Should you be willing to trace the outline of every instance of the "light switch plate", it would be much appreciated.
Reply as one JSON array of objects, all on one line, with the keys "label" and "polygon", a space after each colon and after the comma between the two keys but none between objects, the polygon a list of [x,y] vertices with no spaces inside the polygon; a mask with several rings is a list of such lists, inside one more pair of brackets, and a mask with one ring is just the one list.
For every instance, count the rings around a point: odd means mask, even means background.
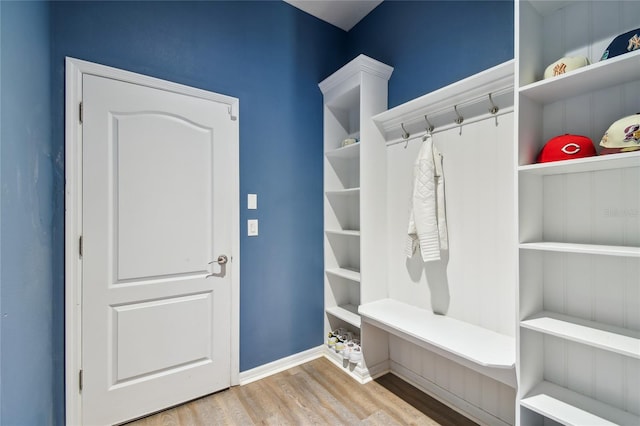
[{"label": "light switch plate", "polygon": [[250,236],[257,236],[258,234],[258,220],[256,219],[251,219],[247,221],[247,230],[248,228],[247,235]]},{"label": "light switch plate", "polygon": [[250,209],[257,209],[257,194],[248,194],[247,197],[247,208]]}]

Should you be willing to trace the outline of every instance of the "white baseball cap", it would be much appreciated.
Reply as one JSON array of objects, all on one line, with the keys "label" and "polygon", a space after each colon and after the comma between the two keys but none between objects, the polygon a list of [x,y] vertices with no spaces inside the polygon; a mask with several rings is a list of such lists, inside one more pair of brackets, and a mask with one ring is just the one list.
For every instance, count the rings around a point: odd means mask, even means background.
[{"label": "white baseball cap", "polygon": [[582,56],[573,56],[571,57],[564,57],[556,61],[548,66],[545,70],[544,75],[544,79],[550,78],[556,76],[564,74],[567,72],[583,67],[590,64],[589,58]]},{"label": "white baseball cap", "polygon": [[640,150],[640,113],[624,117],[612,123],[603,136],[599,144],[602,148],[599,154],[609,154],[635,151]]}]

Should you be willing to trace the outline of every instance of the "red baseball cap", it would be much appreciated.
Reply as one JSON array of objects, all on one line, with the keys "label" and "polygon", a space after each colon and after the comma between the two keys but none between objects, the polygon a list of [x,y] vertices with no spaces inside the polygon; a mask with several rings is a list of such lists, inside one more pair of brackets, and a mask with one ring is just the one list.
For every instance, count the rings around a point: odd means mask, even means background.
[{"label": "red baseball cap", "polygon": [[585,136],[568,134],[552,137],[544,146],[538,155],[537,162],[542,163],[594,156],[597,154],[593,143],[591,139]]}]

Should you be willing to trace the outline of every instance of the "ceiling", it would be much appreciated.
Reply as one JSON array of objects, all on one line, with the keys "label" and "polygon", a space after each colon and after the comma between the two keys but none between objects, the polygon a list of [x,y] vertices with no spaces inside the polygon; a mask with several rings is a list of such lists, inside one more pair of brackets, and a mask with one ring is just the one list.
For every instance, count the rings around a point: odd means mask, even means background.
[{"label": "ceiling", "polygon": [[291,5],[320,19],[346,31],[349,31],[354,26],[370,12],[382,2],[382,0],[283,0]]}]

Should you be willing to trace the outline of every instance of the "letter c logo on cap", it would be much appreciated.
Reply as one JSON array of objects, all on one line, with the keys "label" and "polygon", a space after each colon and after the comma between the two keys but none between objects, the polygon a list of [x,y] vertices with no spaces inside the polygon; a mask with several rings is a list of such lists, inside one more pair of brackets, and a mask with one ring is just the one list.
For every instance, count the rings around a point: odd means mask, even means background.
[{"label": "letter c logo on cap", "polygon": [[580,151],[580,147],[578,144],[574,143],[569,143],[562,147],[561,151],[565,153],[565,154],[572,155],[576,154]]}]

